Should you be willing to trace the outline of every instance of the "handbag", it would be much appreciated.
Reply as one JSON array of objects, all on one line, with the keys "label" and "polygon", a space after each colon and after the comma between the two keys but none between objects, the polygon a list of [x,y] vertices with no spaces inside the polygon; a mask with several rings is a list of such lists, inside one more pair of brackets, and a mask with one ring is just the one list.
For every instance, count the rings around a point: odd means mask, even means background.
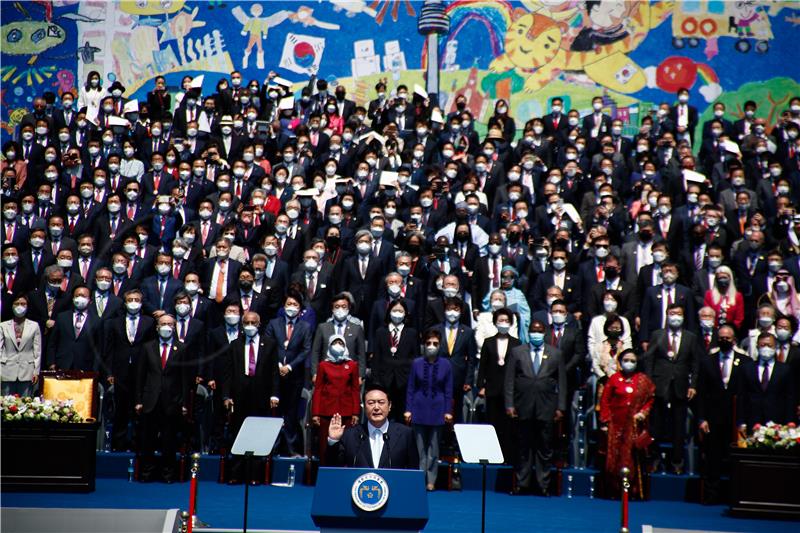
[{"label": "handbag", "polygon": [[654,438],[650,434],[646,427],[642,427],[640,431],[634,436],[633,443],[633,448],[640,450],[645,450],[654,442]]}]

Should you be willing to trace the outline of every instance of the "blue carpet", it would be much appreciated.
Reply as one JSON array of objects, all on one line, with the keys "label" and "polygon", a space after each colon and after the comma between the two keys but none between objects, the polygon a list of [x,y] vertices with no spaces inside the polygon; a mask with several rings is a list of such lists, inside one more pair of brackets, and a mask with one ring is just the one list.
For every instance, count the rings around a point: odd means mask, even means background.
[{"label": "blue carpet", "polygon": [[[617,532],[619,527],[619,502],[577,497],[572,499],[525,496],[514,497],[499,493],[487,493],[487,532],[530,532],[533,526],[540,533],[589,532]],[[169,485],[129,483],[125,480],[99,478],[93,494],[3,493],[1,505],[9,507],[137,508],[188,508],[189,483]],[[667,528],[736,532],[797,532],[800,528],[796,522],[765,521],[733,518],[724,515],[725,507],[708,507],[681,502],[654,501],[631,503],[631,532],[640,533],[642,523]],[[250,490],[249,526],[253,528],[296,529],[315,529],[309,516],[313,487],[297,486],[292,489],[257,485]],[[480,491],[436,492],[430,494],[431,519],[425,532],[480,531]],[[240,528],[244,487],[222,485],[212,482],[203,482],[200,486],[198,516],[213,527]]]}]

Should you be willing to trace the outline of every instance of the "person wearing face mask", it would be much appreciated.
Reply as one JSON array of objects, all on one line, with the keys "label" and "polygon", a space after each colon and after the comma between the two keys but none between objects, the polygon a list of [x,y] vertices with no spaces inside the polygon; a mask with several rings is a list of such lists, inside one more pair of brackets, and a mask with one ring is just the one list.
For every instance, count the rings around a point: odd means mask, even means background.
[{"label": "person wearing face mask", "polygon": [[281,414],[284,420],[284,426],[278,448],[287,456],[300,456],[303,452],[303,444],[299,421],[299,409],[306,364],[309,360],[312,346],[313,324],[299,317],[304,306],[302,294],[290,288],[284,301],[284,306],[277,316],[268,323],[264,334],[275,341],[277,345],[277,364],[280,382],[278,396],[281,400]]},{"label": "person wearing face mask", "polygon": [[651,427],[654,435],[659,444],[667,442],[671,443],[671,451],[665,454],[675,474],[683,474],[683,455],[686,432],[686,420],[688,404],[695,396],[697,389],[697,379],[700,359],[707,356],[703,351],[701,338],[687,328],[685,317],[696,316],[680,303],[673,303],[666,306],[666,322],[665,327],[654,332],[643,359],[645,373],[654,381],[656,388],[656,396]]},{"label": "person wearing face mask", "polygon": [[322,321],[330,315],[330,304],[337,282],[333,266],[328,262],[322,261],[318,253],[313,247],[303,252],[301,264],[291,276],[290,282],[299,284],[306,298],[305,300],[309,309],[313,311],[318,320]]},{"label": "person wearing face mask", "polygon": [[737,422],[740,432],[744,433],[756,424],[764,424],[770,421],[780,424],[796,421],[797,395],[793,380],[792,371],[790,365],[776,360],[776,339],[773,334],[764,332],[757,337],[757,358],[754,364],[749,365],[744,372],[742,388],[737,407]]},{"label": "person wearing face mask", "polygon": [[566,366],[568,389],[568,397],[572,398],[581,377],[587,350],[587,340],[579,323],[568,313],[566,302],[562,300],[555,300],[550,307],[550,319],[546,324],[545,339],[547,343],[561,351]]},{"label": "person wearing face mask", "polygon": [[[87,280],[93,280],[92,301],[90,305],[99,318],[109,319],[118,315],[123,306],[123,300],[112,292],[112,271],[106,267],[96,268],[96,273],[91,268],[87,268]],[[78,261],[78,270],[82,269],[82,262],[88,258],[81,255]]]},{"label": "person wearing face mask", "polygon": [[[187,414],[193,388],[196,363],[186,347],[175,338],[175,318],[166,314],[157,319],[156,338],[145,343],[140,362],[134,397],[134,411],[143,417],[140,476],[139,480],[144,482],[153,481],[156,477],[169,484],[175,480],[177,469],[176,453],[178,445],[177,434]],[[157,448],[161,450],[160,462],[156,460],[155,452]]]},{"label": "person wearing face mask", "polygon": [[318,365],[315,380],[311,406],[312,424],[318,428],[319,444],[319,456],[321,464],[327,464],[328,429],[334,414],[339,414],[345,427],[355,426],[359,423],[360,407],[360,387],[362,370],[358,361],[354,360],[347,346],[346,336],[335,334],[328,339],[325,357]]},{"label": "person wearing face mask", "polygon": [[239,277],[239,272],[242,266],[240,262],[231,257],[231,242],[223,236],[217,239],[214,245],[214,255],[206,259],[201,269],[201,277],[204,294],[220,305],[227,295],[235,292]]},{"label": "person wearing face mask", "polygon": [[[610,377],[619,371],[618,357],[623,351],[632,349],[631,334],[627,320],[613,311],[608,311],[602,316],[603,324],[600,333],[592,336],[588,342],[588,351],[591,358],[592,373],[595,379],[595,405],[599,406],[605,384]],[[593,322],[592,326],[596,327]]]},{"label": "person wearing face mask", "polygon": [[535,311],[546,310],[546,292],[549,287],[556,286],[561,290],[568,305],[569,311],[574,315],[576,319],[580,319],[581,299],[581,281],[578,276],[570,273],[568,269],[568,252],[561,247],[553,249],[551,256],[551,270],[543,273],[537,277],[531,294]]},{"label": "person wearing face mask", "polygon": [[648,345],[654,332],[668,326],[668,308],[672,305],[679,305],[685,312],[687,330],[696,331],[695,323],[696,317],[694,298],[689,288],[678,282],[678,268],[676,263],[666,260],[662,265],[662,284],[647,288],[645,292],[641,307],[640,318],[639,339],[642,344],[643,349],[648,350]]},{"label": "person wearing face mask", "polygon": [[393,301],[387,308],[384,317],[384,325],[375,331],[375,341],[369,345],[373,351],[372,362],[372,379],[386,389],[393,402],[393,408],[389,414],[391,421],[402,422],[405,411],[406,394],[409,378],[411,363],[419,354],[419,337],[415,328],[411,325],[412,319],[404,298]]},{"label": "person wearing face mask", "polygon": [[715,272],[714,285],[705,293],[703,305],[713,309],[717,318],[717,327],[726,324],[731,324],[735,327],[737,331],[741,328],[745,318],[745,305],[743,295],[737,290],[734,278],[733,273],[729,267],[725,266],[719,266]]},{"label": "person wearing face mask", "polygon": [[743,383],[753,364],[745,351],[736,346],[736,337],[734,328],[728,324],[719,328],[718,335],[718,345],[710,349],[708,356],[701,358],[699,367],[697,400],[694,408],[699,431],[702,436],[701,443],[704,461],[703,475],[704,487],[702,503],[712,505],[723,503],[724,499],[720,491],[720,480],[723,468],[734,440],[734,414],[736,410],[736,401],[741,399]]},{"label": "person wearing face mask", "polygon": [[143,295],[143,311],[157,319],[164,314],[174,314],[174,296],[182,289],[183,283],[172,276],[173,264],[173,259],[171,255],[166,253],[158,253],[155,257],[155,275],[142,279],[141,288]]},{"label": "person wearing face mask", "polygon": [[444,340],[439,330],[430,330],[423,335],[423,354],[411,363],[407,388],[404,416],[405,423],[413,425],[420,460],[419,469],[426,473],[426,487],[429,492],[434,490],[438,471],[439,443],[444,425],[453,423],[453,393],[455,386],[452,366],[442,353]]},{"label": "person wearing face mask", "polygon": [[[475,332],[476,346],[479,352],[483,349],[484,342],[498,333],[498,330],[494,322],[494,312],[500,309],[506,308],[506,295],[501,289],[495,289],[490,292],[489,296],[490,306],[488,310],[480,312],[475,322],[474,328]],[[511,321],[511,327],[507,334],[517,340],[519,334],[516,315],[512,314]]]},{"label": "person wearing face mask", "polygon": [[37,384],[41,368],[42,352],[42,333],[37,322],[28,318],[28,297],[22,294],[15,296],[11,302],[12,318],[0,323],[0,351],[2,355],[3,363],[0,369],[0,390],[3,396],[17,394],[22,397],[31,396]]},{"label": "person wearing face mask", "polygon": [[241,158],[242,150],[247,138],[234,130],[234,121],[231,115],[223,115],[220,119],[220,137],[216,140],[219,151],[220,158],[226,161],[233,161]]},{"label": "person wearing face mask", "polygon": [[471,288],[472,300],[478,302],[483,302],[489,292],[500,288],[501,284],[501,271],[504,266],[512,264],[510,259],[503,253],[503,245],[500,233],[490,233],[487,248],[487,254],[477,259],[475,265],[473,276],[471,278],[472,286]]},{"label": "person wearing face mask", "polygon": [[480,359],[476,383],[479,397],[485,398],[486,406],[486,421],[494,426],[507,462],[514,455],[510,453],[513,447],[510,420],[506,415],[504,404],[504,386],[506,362],[511,352],[520,345],[516,328],[516,318],[513,312],[504,306],[505,301],[501,291],[495,291],[496,302],[490,314],[494,333],[477,341],[481,343],[480,352]]},{"label": "person wearing face mask", "polygon": [[475,340],[475,332],[468,324],[461,321],[462,311],[465,305],[459,297],[445,298],[445,313],[444,322],[438,325],[435,329],[441,337],[441,346],[440,357],[449,361],[452,371],[452,395],[454,408],[455,422],[461,422],[463,417],[462,410],[464,395],[473,388],[478,349]]},{"label": "person wearing face mask", "polygon": [[678,102],[674,105],[670,107],[668,117],[675,124],[676,140],[687,139],[691,145],[694,145],[694,135],[698,122],[698,111],[696,107],[689,104],[690,95],[688,88],[680,88],[677,93]]},{"label": "person wearing face mask", "polygon": [[[550,493],[550,472],[553,458],[552,441],[555,424],[562,419],[567,407],[567,387],[566,366],[561,351],[545,342],[545,323],[535,319],[530,325],[529,342],[514,348],[507,357],[504,384],[504,403],[507,415],[519,423],[518,457],[514,462],[515,483],[513,493],[535,490],[539,494],[546,495]],[[535,481],[531,479],[535,457]]]},{"label": "person wearing face mask", "polygon": [[647,429],[647,420],[654,403],[655,385],[638,367],[638,355],[632,350],[626,350],[618,355],[619,371],[610,377],[604,389],[600,403],[599,421],[606,440],[606,456],[602,482],[602,495],[611,498],[619,498],[622,490],[621,468],[628,468],[631,473],[629,479],[634,480],[627,489],[633,499],[644,499],[644,479],[647,474],[646,449],[650,439]]},{"label": "person wearing face mask", "polygon": [[325,347],[330,346],[330,342],[333,337],[338,336],[344,340],[347,353],[349,358],[358,364],[357,374],[361,383],[365,377],[366,367],[366,355],[365,332],[362,321],[351,314],[353,308],[352,295],[348,292],[341,292],[333,296],[331,318],[317,326],[314,336],[311,354],[311,371],[312,381],[316,382],[318,378],[318,371],[320,364],[325,358]]},{"label": "person wearing face mask", "polygon": [[131,289],[122,296],[121,313],[106,321],[104,327],[103,360],[103,378],[107,387],[113,386],[114,406],[113,432],[111,446],[114,451],[125,451],[133,448],[134,439],[129,438],[129,422],[132,420],[136,382],[136,372],[145,343],[149,342],[156,336],[154,319],[142,313],[143,296],[139,289]]},{"label": "person wearing face mask", "polygon": [[91,294],[89,288],[83,285],[78,285],[71,291],[72,299],[72,308],[59,313],[55,319],[54,325],[47,339],[46,365],[49,369],[78,370],[92,371],[97,368],[100,356],[99,334],[101,322],[89,306]]}]

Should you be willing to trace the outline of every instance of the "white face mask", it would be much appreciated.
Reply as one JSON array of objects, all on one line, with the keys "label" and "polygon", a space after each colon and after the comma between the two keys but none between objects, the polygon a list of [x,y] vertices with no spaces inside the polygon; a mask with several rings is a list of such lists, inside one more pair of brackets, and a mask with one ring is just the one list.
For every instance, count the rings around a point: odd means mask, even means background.
[{"label": "white face mask", "polygon": [[168,339],[172,337],[173,331],[172,327],[170,326],[165,325],[163,326],[159,326],[158,329],[158,335],[163,339]]},{"label": "white face mask", "polygon": [[390,318],[393,324],[399,324],[403,322],[405,318],[405,312],[401,311],[392,311],[390,314]]},{"label": "white face mask", "polygon": [[76,296],[73,300],[73,304],[76,309],[81,311],[85,309],[88,306],[89,300],[87,297],[80,296]]},{"label": "white face mask", "polygon": [[631,361],[623,361],[621,364],[622,369],[627,373],[629,373],[633,372],[636,368],[636,363]]}]

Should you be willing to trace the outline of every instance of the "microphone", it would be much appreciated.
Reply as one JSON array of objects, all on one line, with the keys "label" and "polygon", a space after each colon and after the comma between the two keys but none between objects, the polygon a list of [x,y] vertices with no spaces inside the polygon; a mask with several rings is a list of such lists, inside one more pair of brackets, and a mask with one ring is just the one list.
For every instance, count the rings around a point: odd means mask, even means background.
[{"label": "microphone", "polygon": [[389,444],[389,438],[388,429],[387,432],[383,433],[383,437],[384,445],[386,446],[387,450],[387,455],[389,463],[388,468],[392,468],[391,450]]}]

